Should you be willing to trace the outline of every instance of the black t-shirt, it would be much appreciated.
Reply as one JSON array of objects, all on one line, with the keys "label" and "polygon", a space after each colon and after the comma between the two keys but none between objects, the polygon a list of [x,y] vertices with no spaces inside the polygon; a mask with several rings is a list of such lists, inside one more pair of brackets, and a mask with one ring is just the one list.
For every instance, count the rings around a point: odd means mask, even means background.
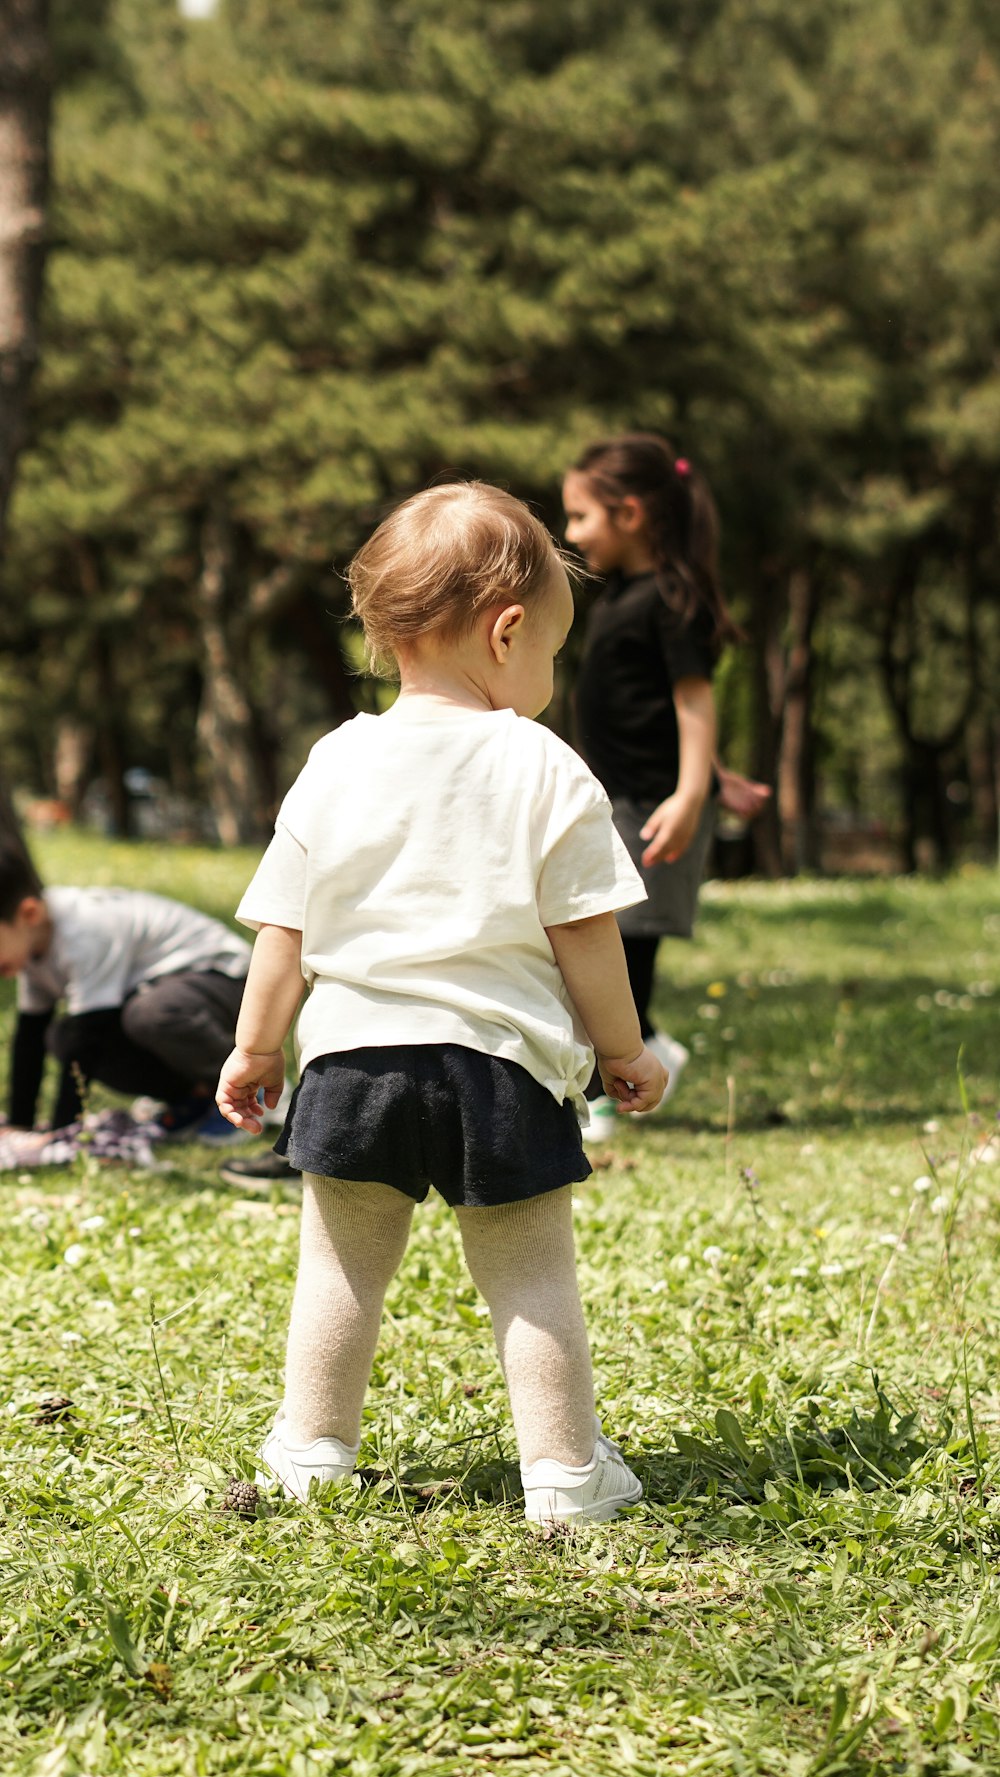
[{"label": "black t-shirt", "polygon": [[688,677],[711,679],[717,657],[712,616],[703,606],[688,623],[671,611],[652,573],[627,579],[614,574],[591,610],[586,632],[583,659],[576,686],[576,709],[580,751],[610,797],[629,797],[637,801],[662,800],[676,789],[679,770],[679,738],[672,693],[675,682]]}]

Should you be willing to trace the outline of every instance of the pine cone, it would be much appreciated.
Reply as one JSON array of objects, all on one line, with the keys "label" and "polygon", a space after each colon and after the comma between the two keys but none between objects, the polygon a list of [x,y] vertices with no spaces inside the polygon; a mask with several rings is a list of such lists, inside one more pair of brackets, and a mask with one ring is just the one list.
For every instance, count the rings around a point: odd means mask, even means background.
[{"label": "pine cone", "polygon": [[222,1510],[230,1512],[242,1518],[249,1519],[256,1517],[259,1500],[259,1491],[254,1483],[242,1480],[237,1477],[231,1477],[228,1481],[222,1501]]},{"label": "pine cone", "polygon": [[40,1400],[34,1418],[34,1424],[41,1426],[54,1424],[73,1417],[73,1402],[69,1397],[54,1394],[43,1396]]}]

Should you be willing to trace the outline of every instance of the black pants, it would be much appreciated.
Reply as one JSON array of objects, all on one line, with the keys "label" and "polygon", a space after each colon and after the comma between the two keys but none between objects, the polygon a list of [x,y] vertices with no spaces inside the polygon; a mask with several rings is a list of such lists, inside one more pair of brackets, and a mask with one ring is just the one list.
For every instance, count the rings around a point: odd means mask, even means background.
[{"label": "black pants", "polygon": [[168,976],[140,987],[122,1006],[60,1019],[48,1028],[47,1047],[61,1064],[61,1077],[53,1120],[54,1127],[62,1127],[78,1118],[82,1105],[82,1089],[93,1080],[123,1094],[144,1094],[173,1103],[201,1087],[213,1092],[223,1063],[233,1047],[237,1019],[245,983],[214,971],[191,972]]},{"label": "black pants", "polygon": [[639,1017],[641,1032],[644,1042],[655,1030],[649,1018],[649,1010],[655,978],[655,964],[659,941],[658,937],[623,937],[623,944],[632,994]]},{"label": "black pants", "polygon": [[[645,1042],[655,1029],[648,1016],[655,976],[655,964],[659,941],[658,937],[622,937],[631,991],[639,1018],[642,1037]],[[585,1096],[590,1099],[600,1096],[604,1091],[599,1072],[596,1067]]]}]

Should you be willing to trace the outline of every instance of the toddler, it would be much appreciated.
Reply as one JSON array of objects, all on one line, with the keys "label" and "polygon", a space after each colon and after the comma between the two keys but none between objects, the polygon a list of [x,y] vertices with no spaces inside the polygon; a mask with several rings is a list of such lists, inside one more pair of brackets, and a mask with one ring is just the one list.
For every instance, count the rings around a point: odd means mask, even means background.
[{"label": "toddler", "polygon": [[666,1085],[662,1066],[643,1044],[614,914],[643,897],[642,885],[614,829],[606,795],[575,752],[533,720],[552,698],[554,660],[573,622],[573,598],[559,552],[543,526],[511,495],[482,483],[438,486],[401,504],[354,559],[348,576],[373,665],[398,669],[400,696],[385,715],[360,714],[318,742],[280,809],[274,837],[237,913],[257,934],[233,1052],[221,1071],[217,1104],[235,1126],[255,1132],[283,1086],[282,1046],[306,982],[310,992],[298,1023],[301,1075],[278,1146],[304,1174],[300,1258],[288,1339],[284,1403],[263,1446],[261,1468],[293,1497],[306,1499],[310,1482],[345,1481],[352,1472],[385,1291],[404,1253],[414,1205],[434,1186],[456,1211],[469,1271],[488,1305],[511,1403],[528,1519],[544,1523],[609,1517],[641,1496],[641,1485],[595,1419],[590,1355],[575,1275],[570,1187],[589,1174],[578,1125],[595,1051],[605,1088],[624,1114],[654,1106]]}]

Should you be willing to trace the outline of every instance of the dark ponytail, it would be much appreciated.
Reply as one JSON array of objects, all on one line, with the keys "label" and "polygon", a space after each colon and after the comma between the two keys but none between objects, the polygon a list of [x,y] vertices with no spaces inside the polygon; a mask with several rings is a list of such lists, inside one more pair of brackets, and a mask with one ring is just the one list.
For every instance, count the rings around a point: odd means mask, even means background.
[{"label": "dark ponytail", "polygon": [[665,439],[653,433],[633,433],[598,442],[588,447],[574,467],[585,478],[596,499],[611,512],[629,495],[641,500],[649,529],[650,542],[662,597],[681,623],[689,623],[702,608],[712,617],[714,644],[720,651],[725,644],[743,637],[728,611],[718,578],[719,523],[717,509],[705,478],[684,457],[677,457]]}]

